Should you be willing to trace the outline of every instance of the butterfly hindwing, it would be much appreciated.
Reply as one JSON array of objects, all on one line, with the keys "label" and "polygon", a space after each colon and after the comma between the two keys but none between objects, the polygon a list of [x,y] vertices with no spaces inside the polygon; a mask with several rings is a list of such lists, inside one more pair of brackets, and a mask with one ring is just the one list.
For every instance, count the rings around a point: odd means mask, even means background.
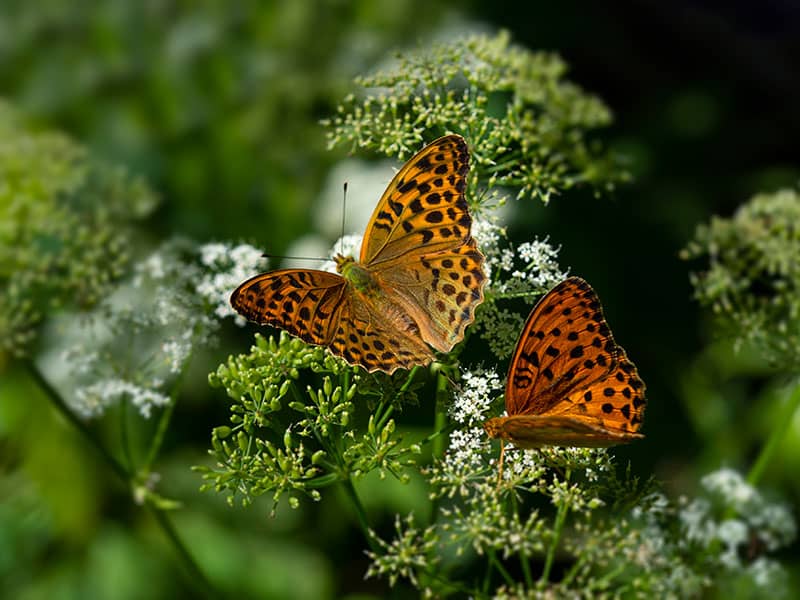
[{"label": "butterfly hindwing", "polygon": [[620,347],[614,368],[607,374],[584,389],[577,390],[567,397],[562,406],[556,406],[554,413],[565,415],[592,425],[599,425],[611,434],[623,436],[633,434],[638,437],[635,433],[641,426],[646,403],[645,396],[645,384],[639,376],[636,368]]},{"label": "butterfly hindwing", "polygon": [[640,434],[616,434],[595,423],[567,416],[555,415],[542,416],[532,415],[517,415],[503,420],[501,427],[503,432],[499,436],[510,441],[519,448],[538,448],[549,445],[581,447],[606,447],[639,438],[644,437]]},{"label": "butterfly hindwing", "polygon": [[331,351],[345,359],[348,363],[361,365],[370,372],[378,370],[390,373],[399,368],[410,368],[416,365],[429,363],[435,358],[429,347],[422,341],[417,324],[394,305],[388,302],[381,306],[366,302],[361,304],[345,301],[340,314],[339,322],[330,345]]},{"label": "butterfly hindwing", "polygon": [[401,285],[396,285],[398,301],[403,302],[405,309],[415,320],[418,325],[422,339],[438,350],[444,352],[450,351],[454,345],[464,337],[465,329],[474,319],[475,308],[483,301],[483,289],[486,279],[482,269],[484,258],[478,249],[474,240],[470,238],[466,243],[453,250],[447,250],[419,256],[420,268],[405,269],[400,265],[393,265],[385,269],[375,269],[380,279],[388,279]]}]

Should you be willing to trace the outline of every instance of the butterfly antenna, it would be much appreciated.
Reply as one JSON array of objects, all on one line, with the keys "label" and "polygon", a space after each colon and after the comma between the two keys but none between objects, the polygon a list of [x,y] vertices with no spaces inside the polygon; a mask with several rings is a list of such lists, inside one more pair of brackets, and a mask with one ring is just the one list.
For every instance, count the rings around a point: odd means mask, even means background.
[{"label": "butterfly antenna", "polygon": [[264,258],[285,259],[302,260],[323,261],[334,260],[327,257],[307,257],[299,256],[281,255],[277,255],[268,253],[264,253],[260,256]]},{"label": "butterfly antenna", "polygon": [[346,199],[348,184],[349,183],[345,181],[343,185],[343,198],[342,219],[341,234],[340,239],[344,237],[345,233],[345,228],[346,206]]}]

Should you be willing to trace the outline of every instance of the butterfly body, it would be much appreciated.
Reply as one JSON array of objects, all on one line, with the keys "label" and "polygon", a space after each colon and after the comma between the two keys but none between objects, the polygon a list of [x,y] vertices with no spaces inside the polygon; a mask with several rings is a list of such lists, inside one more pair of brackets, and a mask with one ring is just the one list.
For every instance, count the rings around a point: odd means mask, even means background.
[{"label": "butterfly body", "polygon": [[380,287],[372,273],[352,257],[339,254],[335,256],[334,260],[338,271],[352,289],[363,294],[375,293]]},{"label": "butterfly body", "polygon": [[231,304],[240,314],[257,323],[279,327],[310,343],[325,346],[349,363],[363,366],[369,371],[392,372],[397,369],[429,364],[435,358],[434,351],[449,352],[464,336],[466,327],[474,320],[474,310],[483,301],[483,257],[470,233],[471,221],[465,196],[469,157],[465,141],[458,135],[447,135],[431,143],[409,160],[398,172],[376,206],[365,233],[359,258],[339,255],[335,258],[338,274],[306,269],[285,269],[259,275],[241,284],[231,295]]},{"label": "butterfly body", "polygon": [[491,418],[483,424],[488,436],[508,441],[521,448],[536,448],[544,446],[606,447],[643,438],[640,430],[645,406],[645,386],[635,367],[621,347],[617,345],[606,322],[596,293],[583,279],[572,277],[559,284],[539,301],[528,318],[509,367],[505,395],[507,416]]}]

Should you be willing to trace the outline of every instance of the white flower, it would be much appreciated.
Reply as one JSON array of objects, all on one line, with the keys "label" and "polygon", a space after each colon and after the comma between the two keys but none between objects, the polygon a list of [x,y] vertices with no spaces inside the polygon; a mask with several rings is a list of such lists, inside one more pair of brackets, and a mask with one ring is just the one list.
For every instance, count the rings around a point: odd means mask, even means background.
[{"label": "white flower", "polygon": [[202,264],[210,267],[214,267],[220,262],[225,260],[228,256],[230,252],[229,246],[221,243],[209,243],[200,247],[199,250]]},{"label": "white flower", "polygon": [[723,468],[708,474],[702,478],[701,485],[710,492],[715,493],[723,498],[735,508],[740,510],[748,506],[755,501],[758,495],[757,491],[745,481],[741,474],[734,470],[729,468]]},{"label": "white flower", "polygon": [[485,420],[485,416],[492,404],[495,394],[502,389],[499,376],[494,370],[484,369],[478,369],[474,371],[464,371],[462,375],[463,386],[461,391],[456,396],[448,410],[451,418],[459,423],[470,425],[478,424]]},{"label": "white flower", "polygon": [[709,517],[711,506],[709,501],[704,498],[698,498],[693,500],[679,512],[679,519],[682,521],[687,539],[706,545],[710,543],[713,537],[713,528],[709,523]]},{"label": "white flower", "polygon": [[247,321],[236,313],[230,304],[230,295],[240,284],[265,268],[265,261],[260,250],[252,246],[245,244],[234,246],[228,244],[213,243],[203,245],[199,249],[202,264],[208,268],[197,283],[196,288],[197,292],[211,307],[214,314],[220,319],[228,317],[234,317],[237,324],[243,326]]},{"label": "white flower", "polygon": [[146,388],[126,380],[114,378],[98,380],[91,385],[79,388],[76,392],[73,408],[86,418],[97,416],[103,413],[105,408],[127,397],[145,418],[149,417],[153,406],[159,407],[167,405],[170,401],[169,397],[153,389]]},{"label": "white flower", "polygon": [[458,470],[471,470],[480,467],[483,462],[482,455],[485,449],[485,434],[482,428],[477,427],[464,430],[456,430],[451,433],[449,446],[444,461],[451,466],[458,466]]},{"label": "white flower", "polygon": [[162,343],[162,351],[165,356],[165,360],[169,363],[170,371],[175,374],[180,373],[186,360],[191,352],[192,346],[191,331],[189,331],[189,336],[187,340],[185,333],[182,339],[170,339]]},{"label": "white flower", "polygon": [[780,564],[775,561],[761,555],[747,567],[747,572],[755,584],[769,593],[770,597],[785,597],[786,591],[786,573]]},{"label": "white flower", "polygon": [[166,276],[163,257],[159,251],[153,253],[145,260],[137,264],[135,269],[134,286],[137,287],[141,286],[144,276],[154,280],[161,280]]},{"label": "white flower", "polygon": [[738,553],[738,549],[740,545],[744,545],[748,540],[748,529],[745,523],[737,519],[728,519],[719,524],[716,531],[716,537],[724,544],[725,548],[720,557],[722,564],[731,569],[735,569],[741,567],[741,562]]}]

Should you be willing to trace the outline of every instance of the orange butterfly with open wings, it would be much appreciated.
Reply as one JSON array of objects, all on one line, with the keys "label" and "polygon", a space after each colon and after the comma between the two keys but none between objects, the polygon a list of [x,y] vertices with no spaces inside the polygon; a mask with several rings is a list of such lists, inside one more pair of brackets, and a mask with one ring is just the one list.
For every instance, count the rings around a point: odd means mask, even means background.
[{"label": "orange butterfly with open wings", "polygon": [[521,448],[536,448],[544,446],[605,447],[644,438],[640,432],[646,402],[644,383],[623,349],[614,340],[604,317],[598,296],[587,282],[577,277],[571,277],[557,285],[541,299],[530,313],[510,364],[505,391],[506,416],[491,418],[484,423],[484,429],[490,437],[508,441]]},{"label": "orange butterfly with open wings", "polygon": [[469,153],[465,140],[459,135],[447,135],[432,142],[410,159],[394,177],[375,208],[364,235],[359,261],[338,254],[335,258],[338,274],[309,269],[284,269],[258,275],[241,284],[231,295],[231,306],[249,320],[281,328],[307,342],[328,347],[335,354],[372,372],[378,370],[390,373],[397,369],[429,364],[434,358],[433,350],[448,352],[463,338],[466,327],[474,320],[474,310],[483,300],[483,288],[486,280],[483,270],[484,258],[471,235],[471,221],[465,196],[466,178],[469,168]]}]

